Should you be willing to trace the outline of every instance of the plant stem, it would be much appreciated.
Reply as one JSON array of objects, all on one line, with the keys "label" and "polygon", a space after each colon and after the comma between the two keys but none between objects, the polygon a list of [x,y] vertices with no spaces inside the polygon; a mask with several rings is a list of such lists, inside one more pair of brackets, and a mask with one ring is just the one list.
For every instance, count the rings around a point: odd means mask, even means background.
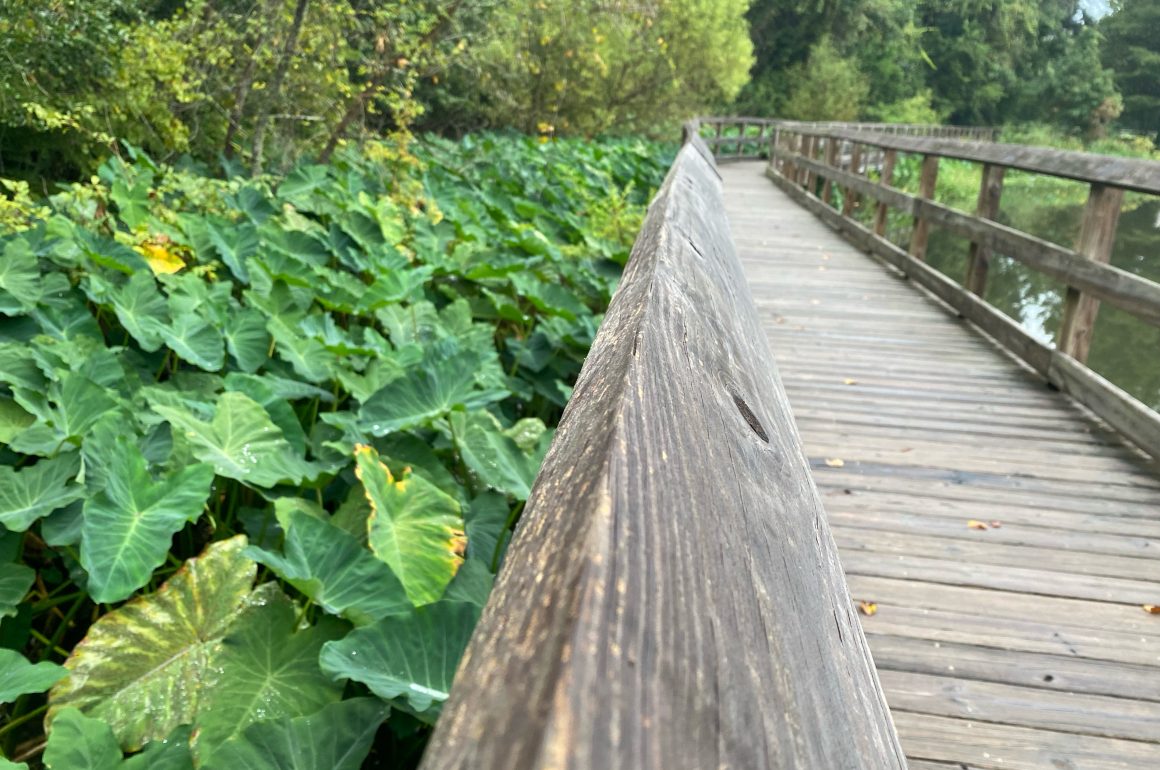
[{"label": "plant stem", "polygon": [[0,738],[4,737],[17,727],[37,717],[46,712],[49,704],[45,703],[39,707],[20,716],[10,720],[2,727],[0,727]]},{"label": "plant stem", "polygon": [[499,559],[502,546],[504,542],[504,536],[514,525],[520,516],[527,501],[521,501],[513,508],[505,522],[505,524],[498,537],[491,562],[491,570],[494,574],[498,569]]},{"label": "plant stem", "polygon": [[43,634],[35,629],[30,629],[29,633],[32,637],[46,646],[49,650],[61,655],[66,658],[69,656],[69,652],[58,646],[51,640]]}]

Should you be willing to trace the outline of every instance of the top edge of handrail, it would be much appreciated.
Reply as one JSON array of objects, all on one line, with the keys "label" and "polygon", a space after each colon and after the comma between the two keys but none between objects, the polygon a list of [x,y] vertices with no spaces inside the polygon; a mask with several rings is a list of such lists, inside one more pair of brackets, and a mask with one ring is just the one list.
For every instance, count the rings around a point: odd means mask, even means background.
[{"label": "top edge of handrail", "polygon": [[859,132],[840,129],[812,129],[820,137],[852,140],[884,148],[997,165],[1013,169],[1160,196],[1160,161],[1017,144],[938,137]]}]

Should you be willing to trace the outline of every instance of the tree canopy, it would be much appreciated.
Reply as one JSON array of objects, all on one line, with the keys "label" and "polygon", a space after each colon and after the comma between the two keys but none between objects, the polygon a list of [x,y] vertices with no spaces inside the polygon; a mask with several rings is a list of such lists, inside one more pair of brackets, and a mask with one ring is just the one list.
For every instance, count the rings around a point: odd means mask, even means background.
[{"label": "tree canopy", "polygon": [[[796,117],[847,118],[852,110],[858,118],[891,121],[946,121],[963,124],[1000,124],[1013,121],[1043,121],[1080,134],[1099,135],[1120,113],[1120,91],[1141,93],[1132,104],[1147,105],[1146,87],[1155,86],[1156,59],[1148,59],[1147,30],[1157,28],[1160,10],[1147,17],[1146,6],[1159,7],[1155,0],[1125,0],[1139,18],[1125,17],[1126,7],[1116,6],[1112,15],[1099,23],[1075,0],[754,0],[747,14],[755,40],[756,65],[737,102],[740,112]],[[1122,28],[1131,32],[1136,57],[1121,65],[1106,53],[1113,45],[1109,37]]]}]

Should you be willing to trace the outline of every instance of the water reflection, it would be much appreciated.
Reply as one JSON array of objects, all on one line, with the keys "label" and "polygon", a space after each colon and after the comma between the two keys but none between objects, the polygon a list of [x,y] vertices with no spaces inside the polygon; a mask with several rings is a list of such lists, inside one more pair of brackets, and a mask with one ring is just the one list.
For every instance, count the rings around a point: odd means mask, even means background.
[{"label": "water reflection", "polygon": [[[1097,319],[1088,363],[1093,369],[1155,409],[1160,409],[1160,330],[1104,302]],[[986,300],[1019,321],[1034,335],[1045,342],[1053,342],[1062,315],[1063,285],[1011,259],[995,258],[989,272]],[[1121,218],[1111,264],[1154,281],[1160,281],[1160,200],[1128,201]],[[1005,198],[1000,221],[1056,243],[1072,245],[1078,235],[1084,205],[1037,201],[1033,196],[1015,195]],[[933,266],[959,281],[965,276],[967,245],[961,238],[935,229],[928,245],[928,260]]]}]

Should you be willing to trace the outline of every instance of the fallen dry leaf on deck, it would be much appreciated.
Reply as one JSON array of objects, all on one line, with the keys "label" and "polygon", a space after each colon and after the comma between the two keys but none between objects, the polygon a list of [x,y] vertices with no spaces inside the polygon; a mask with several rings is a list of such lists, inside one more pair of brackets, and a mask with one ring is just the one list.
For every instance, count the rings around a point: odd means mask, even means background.
[{"label": "fallen dry leaf on deck", "polygon": [[979,530],[985,530],[989,529],[988,523],[981,521],[971,519],[973,520],[968,520],[967,524],[968,528]]},{"label": "fallen dry leaf on deck", "polygon": [[845,385],[853,385],[857,384],[857,380],[852,378],[845,378],[843,381]]},{"label": "fallen dry leaf on deck", "polygon": [[878,605],[874,602],[860,601],[858,607],[859,611],[866,616],[874,616],[878,610]]},{"label": "fallen dry leaf on deck", "polygon": [[824,461],[826,466],[836,468],[844,467],[845,464],[843,460],[838,458],[828,458]]},{"label": "fallen dry leaf on deck", "polygon": [[1160,605],[1145,604],[1141,606],[1145,612],[1152,614],[1160,615]]},{"label": "fallen dry leaf on deck", "polygon": [[1002,526],[1002,522],[998,520],[990,520],[990,527],[994,529],[1001,528]]}]

